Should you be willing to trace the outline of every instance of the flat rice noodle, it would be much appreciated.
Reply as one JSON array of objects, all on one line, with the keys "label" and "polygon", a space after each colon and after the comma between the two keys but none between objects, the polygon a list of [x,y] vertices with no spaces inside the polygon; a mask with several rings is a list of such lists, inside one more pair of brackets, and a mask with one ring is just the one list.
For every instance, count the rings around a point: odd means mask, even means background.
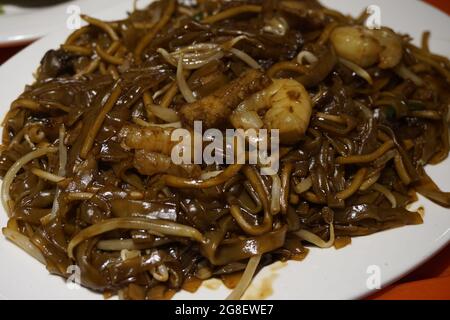
[{"label": "flat rice noodle", "polygon": [[205,240],[201,246],[201,251],[213,265],[225,265],[229,263],[249,258],[253,256],[272,251],[283,246],[285,240],[287,228],[285,226],[279,230],[272,231],[260,236],[250,237],[243,240],[238,240],[223,244],[221,243],[228,229],[231,225],[231,218],[228,216],[221,221],[222,223],[216,230],[208,232],[203,236]]},{"label": "flat rice noodle", "polygon": [[307,87],[314,87],[325,79],[330,73],[333,69],[337,61],[336,54],[332,48],[328,48],[322,52],[319,56],[319,61],[312,66],[308,71],[308,73],[299,76],[295,79]]},{"label": "flat rice noodle", "polygon": [[415,190],[420,194],[432,201],[442,206],[446,207],[450,207],[450,192],[442,192],[439,188],[429,176],[422,170],[421,174],[420,179],[414,186]]},{"label": "flat rice noodle", "polygon": [[114,199],[110,201],[112,214],[116,217],[137,217],[158,219],[162,219],[167,220],[176,221],[178,209],[176,203],[173,201],[143,201],[124,199]]},{"label": "flat rice noodle", "polygon": [[422,224],[423,222],[421,215],[417,212],[413,212],[409,211],[404,208],[392,208],[388,207],[384,208],[366,204],[359,204],[335,211],[334,222],[336,236],[359,236],[366,235],[380,231],[407,225],[413,225]]}]

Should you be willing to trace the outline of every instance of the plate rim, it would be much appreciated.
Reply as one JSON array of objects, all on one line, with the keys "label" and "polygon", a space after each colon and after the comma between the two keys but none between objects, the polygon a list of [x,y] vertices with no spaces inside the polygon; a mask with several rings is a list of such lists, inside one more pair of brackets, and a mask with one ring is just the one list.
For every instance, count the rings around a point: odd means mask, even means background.
[{"label": "plate rim", "polygon": [[[109,3],[118,4],[117,0],[104,0],[100,1],[96,0],[91,1],[85,0],[69,0],[71,1],[62,2],[48,7],[38,8],[21,14],[7,15],[6,14],[0,15],[0,26],[2,25],[1,19],[5,18],[11,22],[11,20],[16,21],[22,21],[27,20],[36,21],[40,18],[44,17],[49,19],[56,14],[60,14],[65,13],[67,6],[76,5],[87,8],[81,11],[101,11],[102,5]],[[33,42],[52,33],[57,27],[48,28],[42,23],[43,27],[39,27],[31,32],[29,31],[17,31],[21,29],[13,29],[15,30],[8,29],[8,32],[2,32],[0,28],[0,48],[20,46]]]}]

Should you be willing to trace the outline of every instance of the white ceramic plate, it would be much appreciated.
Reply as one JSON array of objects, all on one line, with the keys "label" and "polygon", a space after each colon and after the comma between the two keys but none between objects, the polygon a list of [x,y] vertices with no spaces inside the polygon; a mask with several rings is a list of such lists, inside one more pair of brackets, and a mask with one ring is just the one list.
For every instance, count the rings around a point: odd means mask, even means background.
[{"label": "white ceramic plate", "polygon": [[89,14],[97,12],[104,8],[113,6],[122,0],[22,0],[18,1],[14,0],[2,0],[0,3],[2,13],[0,15],[0,47],[18,45],[32,41],[41,37],[56,29],[66,27],[68,20],[69,24],[73,21],[71,16],[80,8],[82,13]]},{"label": "white ceramic plate", "polygon": [[[297,299],[355,299],[376,292],[366,284],[376,284],[374,277],[379,276],[383,287],[399,278],[429,258],[450,241],[450,210],[438,206],[421,197],[419,203],[425,207],[425,221],[423,225],[405,227],[379,233],[374,235],[353,239],[352,245],[338,251],[334,249],[312,249],[304,262],[290,262],[281,267],[269,266],[260,272],[247,292],[246,298]],[[61,278],[49,275],[43,266],[0,236],[0,297],[7,299],[102,299],[102,296],[83,288],[69,289]],[[342,11],[356,15],[369,5],[376,4],[380,6],[382,22],[400,32],[408,33],[418,40],[423,30],[432,30],[431,49],[449,57],[450,51],[450,20],[448,16],[421,2],[413,0],[349,0],[345,1],[325,0],[325,4]],[[51,48],[56,48],[63,41],[70,31],[65,29],[53,33],[36,42],[0,67],[0,84],[1,114],[5,114],[10,104],[22,91],[25,84],[32,82],[32,74],[44,53]],[[195,295],[184,292],[178,293],[174,298],[199,299],[223,299],[229,292],[222,286],[217,289],[211,289],[212,285],[202,287]],[[450,190],[450,159],[437,166],[426,169],[443,190]],[[105,19],[122,18],[132,4],[126,1],[95,16]],[[5,226],[7,221],[5,213],[0,209],[0,225]]]}]

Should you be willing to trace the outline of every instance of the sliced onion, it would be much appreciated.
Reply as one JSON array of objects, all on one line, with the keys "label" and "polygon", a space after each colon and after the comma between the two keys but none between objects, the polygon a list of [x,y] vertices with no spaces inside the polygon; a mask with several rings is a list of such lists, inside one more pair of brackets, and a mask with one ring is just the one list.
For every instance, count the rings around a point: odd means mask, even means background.
[{"label": "sliced onion", "polygon": [[280,212],[281,190],[281,182],[280,177],[276,174],[271,176],[272,180],[271,199],[271,213],[274,215],[279,213]]},{"label": "sliced onion", "polygon": [[38,168],[32,168],[31,171],[33,174],[43,179],[53,182],[57,183],[62,181],[66,179],[65,178],[43,170]]},{"label": "sliced onion", "polygon": [[313,65],[319,61],[319,59],[311,52],[304,50],[300,52],[299,53],[297,56],[297,61],[300,65],[304,65],[304,59],[309,65]]},{"label": "sliced onion", "polygon": [[[65,128],[63,124],[60,128],[59,133],[59,167],[58,172],[59,176],[63,177],[66,175],[67,155],[67,149],[64,143],[65,135]],[[57,216],[57,213],[59,209],[59,206],[58,199],[61,192],[60,188],[57,186],[51,212],[49,217],[45,220],[42,220],[43,223],[48,222]]]},{"label": "sliced onion", "polygon": [[181,128],[182,126],[182,125],[180,121],[177,122],[164,124],[160,124],[148,123],[148,126],[152,127],[167,128]]},{"label": "sliced onion", "polygon": [[24,165],[33,160],[49,153],[56,152],[58,149],[54,147],[43,147],[29,153],[25,155],[16,161],[10,168],[5,175],[3,181],[1,189],[2,202],[3,206],[7,213],[9,217],[12,215],[10,204],[11,200],[9,193],[10,187],[16,175]]},{"label": "sliced onion", "polygon": [[330,229],[330,239],[326,242],[318,236],[315,234],[309,231],[302,229],[294,233],[298,236],[298,237],[321,248],[329,248],[334,245],[335,237],[334,227],[333,223],[329,223]]},{"label": "sliced onion", "polygon": [[392,208],[396,208],[397,206],[396,198],[395,197],[389,189],[388,189],[382,185],[377,183],[375,183],[374,185],[373,183],[372,189],[379,192],[385,196],[388,199],[392,206]]},{"label": "sliced onion", "polygon": [[180,121],[178,114],[175,110],[159,106],[160,105],[149,105],[148,107],[151,112],[157,117],[169,123],[177,122]]},{"label": "sliced onion", "polygon": [[251,68],[256,69],[262,69],[261,67],[256,60],[254,60],[251,56],[244,52],[238,49],[233,48],[229,50],[230,52],[243,61],[251,67]]},{"label": "sliced onion", "polygon": [[163,48],[158,48],[157,52],[161,54],[165,61],[179,69],[180,61],[184,70],[192,70],[200,68],[213,61],[221,59],[224,55],[224,52],[229,51],[235,55],[253,68],[257,69],[261,69],[258,63],[250,56],[241,50],[233,49],[233,46],[243,39],[247,39],[247,36],[243,35],[234,38],[220,45],[215,43],[200,43],[177,49],[176,51],[170,53]]},{"label": "sliced onion", "polygon": [[224,172],[222,171],[224,170],[219,170],[217,171],[213,171],[205,172],[200,175],[199,179],[203,180],[207,180],[215,177]]},{"label": "sliced onion", "polygon": [[178,63],[177,72],[176,76],[178,87],[183,96],[185,100],[189,103],[195,102],[196,100],[193,93],[189,87],[184,76],[182,58],[178,60]]},{"label": "sliced onion", "polygon": [[122,249],[120,252],[121,259],[124,260],[132,259],[136,257],[140,256],[140,251],[138,250],[134,250]]},{"label": "sliced onion", "polygon": [[155,100],[160,96],[162,95],[169,90],[169,89],[172,85],[172,83],[169,83],[164,86],[164,87],[157,91],[153,94],[152,99]]},{"label": "sliced onion", "polygon": [[409,69],[403,64],[399,64],[394,70],[397,74],[397,75],[406,80],[410,80],[417,86],[423,86],[424,84],[423,80],[413,72]]},{"label": "sliced onion", "polygon": [[245,35],[240,35],[222,44],[221,46],[224,50],[228,50],[235,46],[236,44],[242,40],[247,39],[249,38]]},{"label": "sliced onion", "polygon": [[148,122],[139,118],[133,118],[133,122],[141,126],[146,127],[151,127],[170,128],[181,128],[182,126],[181,122],[179,121],[171,123],[163,124],[157,124]]},{"label": "sliced onion", "polygon": [[250,258],[247,265],[245,270],[238,284],[226,299],[227,300],[240,300],[243,295],[250,284],[253,278],[262,256],[263,255],[257,255]]},{"label": "sliced onion", "polygon": [[373,84],[373,81],[371,75],[365,70],[358,65],[348,60],[347,60],[340,57],[338,59],[340,63],[341,63],[345,66],[351,70],[357,75],[365,80],[371,85]]},{"label": "sliced onion", "polygon": [[168,51],[162,48],[158,48],[157,51],[157,52],[161,54],[164,59],[170,64],[174,66],[177,66],[177,60],[174,58],[172,56]]}]

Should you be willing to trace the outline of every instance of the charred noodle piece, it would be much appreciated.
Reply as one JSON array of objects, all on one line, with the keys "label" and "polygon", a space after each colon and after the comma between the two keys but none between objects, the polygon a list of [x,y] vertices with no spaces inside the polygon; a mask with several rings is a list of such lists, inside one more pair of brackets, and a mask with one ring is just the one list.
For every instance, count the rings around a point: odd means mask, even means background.
[{"label": "charred noodle piece", "polygon": [[67,248],[68,256],[72,259],[74,259],[73,251],[77,245],[88,239],[107,232],[119,229],[127,229],[146,230],[151,233],[159,235],[186,237],[201,243],[204,240],[202,235],[199,231],[192,227],[172,222],[173,221],[141,218],[134,217],[136,218],[111,218],[90,226],[82,230],[73,237],[69,243]]},{"label": "charred noodle piece", "polygon": [[239,77],[210,95],[192,103],[186,104],[181,108],[180,113],[183,122],[190,126],[196,121],[202,121],[204,127],[209,128],[219,128],[223,127],[234,109],[246,98],[270,85],[271,81],[262,72],[255,70],[249,70]]}]

